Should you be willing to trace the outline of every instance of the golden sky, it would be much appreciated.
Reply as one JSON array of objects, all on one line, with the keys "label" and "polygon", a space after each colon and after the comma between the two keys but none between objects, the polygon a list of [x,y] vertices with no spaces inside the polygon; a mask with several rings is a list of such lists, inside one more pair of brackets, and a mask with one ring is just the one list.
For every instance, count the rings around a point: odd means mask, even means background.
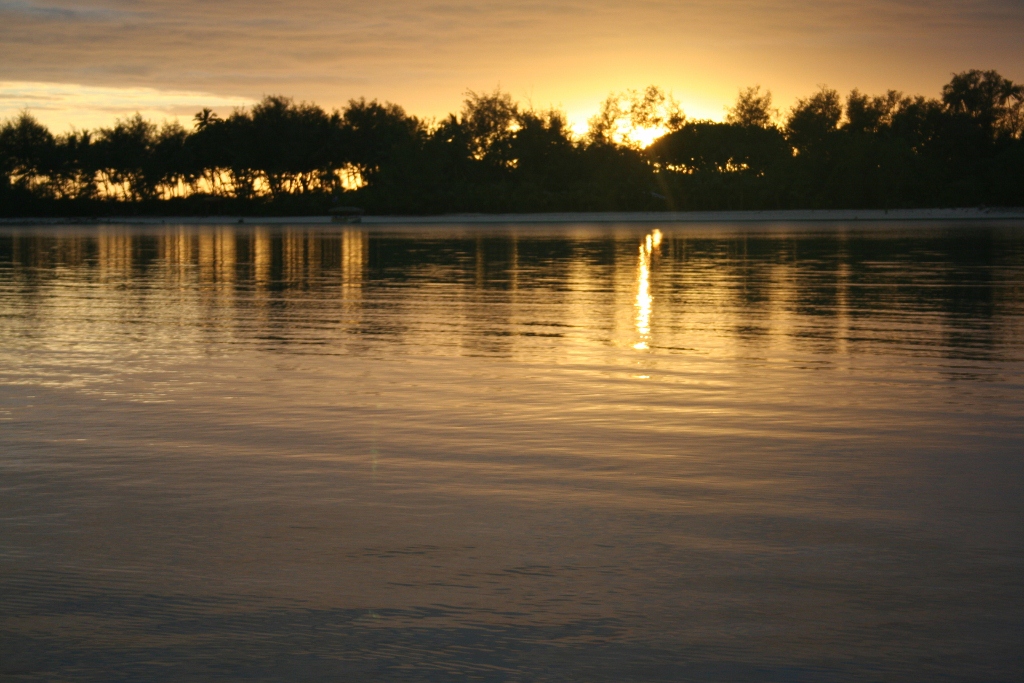
[{"label": "golden sky", "polygon": [[845,92],[854,86],[871,93],[891,88],[934,96],[953,72],[971,68],[996,69],[1015,81],[1024,81],[1024,3],[1019,0],[817,0],[630,0],[531,0],[526,2],[485,0],[378,0],[371,2],[324,0],[173,0],[0,0],[0,117],[27,107],[54,128],[101,125],[138,110],[155,119],[192,115],[204,102],[223,111],[268,94],[284,94],[333,108],[359,96],[391,100],[420,116],[441,116],[459,108],[464,91],[502,89],[539,108],[560,107],[576,122],[584,121],[610,92],[656,84],[672,91],[690,117],[719,119],[740,88],[757,83],[771,89],[783,110],[824,83]]}]

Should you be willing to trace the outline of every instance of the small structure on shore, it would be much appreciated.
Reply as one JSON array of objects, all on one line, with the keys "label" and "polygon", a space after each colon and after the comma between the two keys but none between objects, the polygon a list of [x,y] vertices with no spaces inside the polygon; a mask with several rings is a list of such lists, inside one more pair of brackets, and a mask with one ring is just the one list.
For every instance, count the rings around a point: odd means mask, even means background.
[{"label": "small structure on shore", "polygon": [[330,208],[329,212],[331,215],[331,222],[336,223],[360,223],[364,210],[358,207],[344,206]]}]

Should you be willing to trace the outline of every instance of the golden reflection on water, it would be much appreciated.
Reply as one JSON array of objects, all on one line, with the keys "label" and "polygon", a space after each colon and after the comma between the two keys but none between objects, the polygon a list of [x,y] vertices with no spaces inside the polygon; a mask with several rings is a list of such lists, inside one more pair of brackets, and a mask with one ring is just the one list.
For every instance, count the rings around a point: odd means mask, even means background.
[{"label": "golden reflection on water", "polygon": [[266,672],[292,650],[324,654],[325,680],[359,679],[345,663],[388,655],[395,666],[367,679],[403,680],[402,672],[451,671],[453,679],[475,678],[480,661],[530,680],[638,680],[636,661],[674,681],[699,656],[719,680],[792,679],[796,661],[808,681],[834,671],[892,680],[950,678],[943,653],[971,649],[1004,680],[1018,680],[1020,450],[1024,347],[1024,247],[1014,231],[821,231],[443,228],[428,230],[173,227],[0,231],[0,547],[0,661],[8,641],[40,658],[93,643],[73,669],[102,671],[112,660],[144,662],[132,680],[162,680],[144,667],[164,657],[222,663],[235,656]]},{"label": "golden reflection on water", "polygon": [[111,233],[103,230],[98,236],[97,242],[98,250],[97,262],[99,270],[99,277],[100,281],[123,280],[130,275],[133,263],[133,258],[132,248],[133,242],[130,236],[120,232]]},{"label": "golden reflection on water", "polygon": [[261,286],[265,286],[270,282],[272,263],[272,247],[269,230],[263,228],[259,228],[254,231],[252,238],[253,242],[253,252],[254,280]]},{"label": "golden reflection on water", "polygon": [[[170,227],[146,234],[109,226],[92,232],[20,233],[5,236],[12,278],[53,271],[61,274],[53,284],[77,281],[115,287],[93,293],[114,299],[146,282],[175,284],[171,289],[152,288],[128,307],[157,321],[174,309],[182,320],[198,321],[217,312],[211,331],[224,335],[272,324],[280,341],[318,335],[318,341],[343,344],[347,332],[397,335],[426,346],[488,349],[487,353],[537,353],[544,339],[567,339],[558,348],[581,359],[604,345],[648,352],[658,348],[696,348],[715,357],[740,357],[757,345],[761,352],[786,355],[817,346],[845,356],[866,343],[883,342],[926,348],[947,327],[966,327],[968,337],[1012,338],[1020,320],[1011,316],[992,326],[966,324],[958,307],[977,306],[988,315],[1019,305],[1000,283],[1014,281],[1008,265],[994,264],[988,289],[957,282],[957,270],[928,272],[928,260],[886,263],[883,240],[841,232],[827,237],[786,233],[698,238],[685,233],[665,234],[659,229],[625,238],[571,231],[552,235],[483,232],[443,237],[374,233],[361,228],[335,231],[228,227]],[[918,268],[925,279],[957,288],[953,299],[920,297],[897,281]],[[80,306],[74,288],[56,287],[49,292],[57,312]],[[74,337],[75,320],[64,317],[48,321],[52,335]],[[915,325],[901,328],[898,317],[907,305],[925,312]],[[301,315],[327,316],[322,325],[294,325]],[[248,319],[245,310],[262,311],[260,324]],[[35,320],[46,319],[45,311],[35,311]],[[338,305],[338,317],[327,314]]]},{"label": "golden reflection on water", "polygon": [[649,348],[650,334],[651,329],[650,324],[653,302],[650,286],[652,260],[656,252],[660,249],[662,234],[660,230],[656,229],[645,236],[640,244],[639,251],[637,274],[636,319],[636,328],[639,339],[632,347],[638,350],[645,350]]}]

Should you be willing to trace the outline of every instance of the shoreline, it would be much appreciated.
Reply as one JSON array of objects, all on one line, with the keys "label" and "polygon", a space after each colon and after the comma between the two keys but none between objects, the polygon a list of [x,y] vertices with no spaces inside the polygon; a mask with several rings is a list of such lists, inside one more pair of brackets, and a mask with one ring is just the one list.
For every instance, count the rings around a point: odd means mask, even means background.
[{"label": "shoreline", "polygon": [[781,223],[804,222],[973,221],[1024,220],[1024,208],[964,208],[959,209],[772,210],[766,211],[624,212],[574,212],[506,214],[453,214],[430,216],[362,216],[360,223],[332,222],[331,216],[157,216],[74,218],[29,217],[0,219],[0,226],[48,226],[124,224],[133,225],[245,225],[381,225],[564,224],[576,223],[593,224],[663,223]]}]

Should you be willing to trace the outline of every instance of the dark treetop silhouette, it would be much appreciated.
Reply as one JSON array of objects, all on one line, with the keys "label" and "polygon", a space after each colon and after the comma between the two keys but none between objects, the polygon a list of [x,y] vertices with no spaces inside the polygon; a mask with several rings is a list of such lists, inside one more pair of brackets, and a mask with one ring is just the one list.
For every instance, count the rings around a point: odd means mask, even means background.
[{"label": "dark treetop silhouette", "polygon": [[[886,208],[931,206],[1024,205],[1024,88],[991,71],[973,70],[954,75],[936,100],[892,91],[873,97],[853,90],[845,99],[827,87],[798,102],[782,117],[772,106],[771,94],[756,87],[742,91],[724,123],[688,119],[658,88],[608,98],[582,138],[573,136],[562,113],[523,108],[506,93],[468,94],[461,111],[437,122],[420,120],[393,104],[354,100],[341,112],[276,96],[222,118],[207,108],[196,114],[191,132],[176,123],[157,126],[137,115],[96,131],[54,135],[26,112],[0,126],[0,213],[6,216],[132,214],[319,214],[338,204],[363,206],[371,213],[416,214],[455,212],[831,208]],[[622,121],[626,127],[659,127],[667,132],[645,148],[615,130]]]}]

